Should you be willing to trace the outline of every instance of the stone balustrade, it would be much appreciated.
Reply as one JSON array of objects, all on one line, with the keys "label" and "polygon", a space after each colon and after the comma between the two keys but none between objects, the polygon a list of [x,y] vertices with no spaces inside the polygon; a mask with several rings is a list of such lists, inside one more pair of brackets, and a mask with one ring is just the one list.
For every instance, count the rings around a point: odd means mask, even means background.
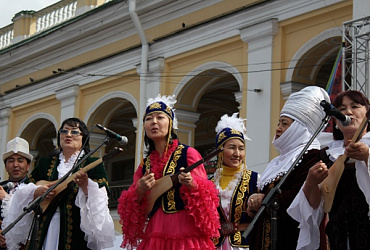
[{"label": "stone balustrade", "polygon": [[37,12],[25,10],[15,14],[14,18],[12,19],[13,23],[0,29],[0,50],[5,48],[30,37],[68,20],[74,17],[108,2],[112,1],[114,0],[62,0]]}]

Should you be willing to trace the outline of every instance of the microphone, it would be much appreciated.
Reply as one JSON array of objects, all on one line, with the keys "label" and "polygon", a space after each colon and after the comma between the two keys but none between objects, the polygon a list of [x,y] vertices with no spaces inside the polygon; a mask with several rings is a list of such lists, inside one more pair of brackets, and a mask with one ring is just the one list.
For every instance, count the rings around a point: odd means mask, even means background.
[{"label": "microphone", "polygon": [[333,116],[338,120],[340,121],[343,126],[348,126],[351,122],[351,118],[348,116],[343,114],[331,104],[324,100],[323,99],[320,103],[320,104],[324,109],[325,113],[328,115]]},{"label": "microphone", "polygon": [[124,146],[127,145],[128,141],[127,137],[119,135],[119,134],[113,131],[108,129],[109,128],[106,128],[99,124],[95,125],[100,129],[104,131],[108,136],[117,140],[120,144]]},{"label": "microphone", "polygon": [[8,183],[1,185],[4,189],[6,191],[13,189],[15,186],[15,184],[13,182],[9,181]]}]

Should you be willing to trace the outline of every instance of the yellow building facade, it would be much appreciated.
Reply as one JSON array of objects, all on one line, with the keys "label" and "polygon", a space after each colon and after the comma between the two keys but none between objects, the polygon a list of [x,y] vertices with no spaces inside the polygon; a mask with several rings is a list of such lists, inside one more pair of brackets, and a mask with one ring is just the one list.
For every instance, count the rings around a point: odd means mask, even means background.
[{"label": "yellow building facade", "polygon": [[[20,135],[28,141],[36,162],[41,157],[47,155],[55,146],[57,132],[62,121],[69,117],[78,117],[86,122],[91,131],[91,149],[101,144],[105,136],[95,125],[100,124],[128,138],[128,144],[123,147],[125,152],[106,163],[108,177],[112,190],[111,204],[114,211],[120,191],[131,183],[133,173],[141,159],[143,130],[142,120],[147,98],[159,95],[176,95],[176,115],[179,121],[178,134],[181,142],[195,147],[203,156],[212,149],[215,143],[215,126],[222,114],[239,112],[240,116],[247,119],[247,132],[252,141],[248,141],[246,161],[249,168],[261,172],[270,160],[277,154],[271,143],[282,106],[289,94],[311,84],[325,87],[342,41],[342,23],[353,19],[355,7],[362,1],[331,0],[327,1],[297,0],[270,1],[266,0],[194,0],[80,1],[64,0],[39,12],[25,11],[14,16],[14,23],[0,30],[0,107],[0,151],[4,151],[8,140]],[[46,13],[53,12],[58,9],[71,9],[70,17],[60,18],[48,27],[40,22]],[[119,143],[111,140],[95,153],[100,157]],[[1,162],[0,174],[2,179],[8,178]]]}]

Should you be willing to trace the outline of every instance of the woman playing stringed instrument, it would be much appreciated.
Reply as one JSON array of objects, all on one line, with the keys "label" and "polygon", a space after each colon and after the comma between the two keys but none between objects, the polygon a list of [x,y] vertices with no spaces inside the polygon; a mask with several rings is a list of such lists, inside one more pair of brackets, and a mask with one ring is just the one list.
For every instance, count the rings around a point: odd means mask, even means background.
[{"label": "woman playing stringed instrument", "polygon": [[[332,103],[339,111],[351,118],[351,125],[345,126],[335,119],[336,126],[333,130],[334,141],[321,150],[321,160],[310,169],[304,186],[289,209],[289,213],[300,223],[301,230],[300,234],[301,242],[299,249],[317,249],[319,242],[319,231],[318,226],[325,211],[329,213],[327,226],[325,231],[329,241],[330,249],[341,250],[355,249],[360,250],[370,249],[370,175],[369,162],[370,128],[368,119],[370,106],[368,100],[361,92],[352,90],[339,93]],[[337,171],[343,171],[338,176]],[[329,190],[333,193],[325,194]]]},{"label": "woman playing stringed instrument", "polygon": [[211,237],[218,236],[219,223],[217,211],[218,202],[217,191],[213,183],[208,180],[203,164],[189,172],[178,175],[178,180],[181,185],[172,187],[159,197],[158,202],[151,211],[146,210],[150,204],[150,196],[154,194],[154,189],[162,179],[183,169],[201,159],[200,154],[193,148],[180,143],[174,131],[177,127],[177,122],[173,108],[176,101],[173,96],[159,96],[155,98],[150,98],[143,119],[145,133],[144,140],[148,150],[145,157],[134,174],[133,183],[127,191],[123,191],[119,200],[118,212],[121,219],[123,238],[122,247],[137,247],[137,249],[215,249]]},{"label": "woman playing stringed instrument", "polygon": [[[270,161],[257,183],[258,192],[251,195],[248,199],[248,205],[247,212],[252,217],[261,207],[263,200],[279,183],[286,174],[318,128],[325,115],[320,105],[321,100],[330,101],[329,97],[324,89],[316,86],[308,86],[297,92],[291,94],[283,107],[281,111],[278,125],[276,129],[275,137],[272,143],[279,152],[279,156]],[[298,223],[287,215],[287,209],[299,191],[305,180],[309,169],[318,161],[320,145],[319,141],[315,139],[303,155],[280,188],[281,192],[275,195],[279,206],[276,210],[277,218],[276,217],[277,225],[275,228],[272,223],[272,208],[268,207],[261,215],[256,222],[256,225],[251,232],[250,237],[250,249],[256,250],[267,249],[272,249],[272,244],[275,244],[275,249],[284,250],[295,250],[297,245],[297,241],[299,234]],[[272,241],[277,234],[276,242]]]},{"label": "woman playing stringed instrument", "polygon": [[[54,200],[41,215],[36,249],[45,249],[49,250],[64,249],[99,249],[113,246],[114,236],[114,225],[108,209],[108,185],[106,179],[106,173],[103,164],[100,164],[86,173],[82,171],[77,172],[74,179],[62,193],[53,198],[54,190],[45,197]],[[58,132],[57,142],[59,151],[54,155],[46,158],[41,158],[39,163],[32,172],[30,176],[31,183],[20,187],[14,196],[10,208],[16,220],[16,212],[20,214],[23,208],[27,206],[29,202],[45,193],[51,184],[38,186],[34,184],[42,180],[55,181],[65,175],[72,167],[76,160],[80,159],[90,151],[89,140],[89,132],[84,122],[77,118],[71,118],[64,120]],[[16,241],[22,237],[27,237],[32,222],[25,219],[19,222],[16,226],[5,235],[7,240]],[[89,157],[81,164],[80,169],[97,160],[95,157]],[[33,237],[29,249],[33,249]]]},{"label": "woman playing stringed instrument", "polygon": [[220,205],[218,209],[220,215],[221,225],[220,237],[213,240],[218,250],[239,249],[248,249],[249,245],[249,239],[242,238],[242,235],[251,220],[244,211],[246,207],[246,201],[250,193],[255,192],[258,177],[258,173],[247,169],[245,161],[245,140],[249,139],[246,134],[246,129],[244,124],[245,120],[237,117],[237,112],[231,116],[223,115],[215,128],[217,134],[216,139],[216,148],[223,147],[223,151],[218,154],[217,169],[214,176],[214,181],[219,192]]}]

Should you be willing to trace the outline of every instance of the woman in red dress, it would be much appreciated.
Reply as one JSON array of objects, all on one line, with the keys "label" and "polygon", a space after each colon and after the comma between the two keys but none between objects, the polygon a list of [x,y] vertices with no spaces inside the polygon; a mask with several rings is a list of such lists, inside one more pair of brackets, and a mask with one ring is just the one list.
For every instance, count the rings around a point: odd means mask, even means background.
[{"label": "woman in red dress", "polygon": [[149,99],[143,120],[144,126],[144,140],[147,148],[146,156],[141,163],[135,173],[133,183],[127,191],[123,191],[119,200],[118,212],[121,219],[123,238],[122,247],[144,249],[215,249],[211,238],[219,235],[219,219],[217,211],[218,201],[218,194],[213,183],[207,179],[207,174],[202,164],[188,173],[181,173],[178,177],[180,185],[175,185],[158,198],[152,210],[148,213],[148,197],[157,180],[165,176],[178,172],[202,158],[198,152],[193,148],[180,143],[174,130],[178,127],[173,108],[175,101],[173,96],[160,96]]}]

